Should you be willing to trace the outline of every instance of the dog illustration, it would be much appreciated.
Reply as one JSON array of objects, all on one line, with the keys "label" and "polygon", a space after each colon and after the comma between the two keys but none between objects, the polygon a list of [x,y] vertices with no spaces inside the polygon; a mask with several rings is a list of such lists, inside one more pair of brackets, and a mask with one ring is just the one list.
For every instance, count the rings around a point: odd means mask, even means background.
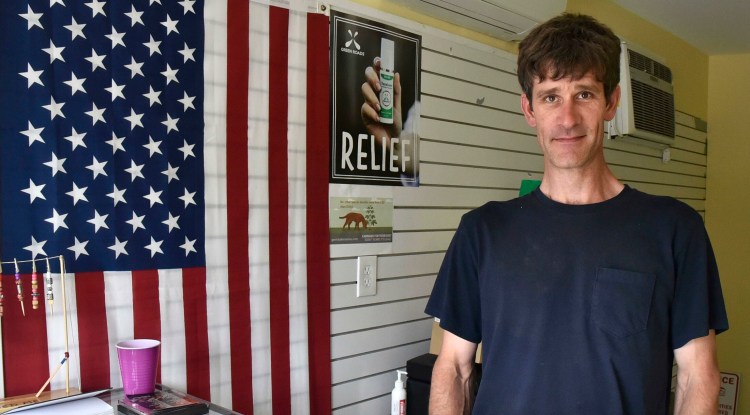
[{"label": "dog illustration", "polygon": [[351,229],[351,224],[354,223],[355,225],[355,229],[359,229],[361,222],[363,229],[367,229],[368,222],[362,214],[354,212],[350,212],[344,216],[338,218],[346,220],[342,228],[347,228]]}]

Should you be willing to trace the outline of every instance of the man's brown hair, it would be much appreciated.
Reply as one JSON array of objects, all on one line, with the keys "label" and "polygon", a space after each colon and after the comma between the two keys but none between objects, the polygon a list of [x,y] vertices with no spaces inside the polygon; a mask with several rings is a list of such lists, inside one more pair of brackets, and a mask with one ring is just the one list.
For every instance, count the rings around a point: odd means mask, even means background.
[{"label": "man's brown hair", "polygon": [[574,79],[580,79],[589,72],[593,72],[596,79],[604,84],[605,97],[608,103],[612,93],[619,82],[620,39],[606,26],[587,15],[564,13],[534,28],[519,44],[517,76],[523,92],[531,103],[533,86],[535,77],[542,81],[549,77],[554,80],[570,77]]}]

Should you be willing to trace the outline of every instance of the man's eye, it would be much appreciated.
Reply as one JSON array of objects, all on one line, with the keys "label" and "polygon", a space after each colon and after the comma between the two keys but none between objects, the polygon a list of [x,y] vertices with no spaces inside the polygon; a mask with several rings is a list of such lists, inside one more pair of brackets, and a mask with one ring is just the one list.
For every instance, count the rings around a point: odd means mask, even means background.
[{"label": "man's eye", "polygon": [[579,94],[580,98],[585,99],[589,99],[593,97],[593,96],[590,92],[586,91],[584,91]]},{"label": "man's eye", "polygon": [[543,102],[547,103],[551,103],[555,102],[556,98],[555,96],[547,96],[543,97]]}]

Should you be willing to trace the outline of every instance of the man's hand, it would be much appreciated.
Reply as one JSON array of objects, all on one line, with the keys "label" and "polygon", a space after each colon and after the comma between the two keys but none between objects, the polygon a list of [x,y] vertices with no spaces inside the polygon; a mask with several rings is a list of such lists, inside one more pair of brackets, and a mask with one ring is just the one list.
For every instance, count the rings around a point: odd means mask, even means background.
[{"label": "man's hand", "polygon": [[386,148],[390,148],[390,142],[391,138],[400,136],[402,127],[401,89],[399,73],[395,73],[393,84],[393,124],[384,124],[379,121],[379,93],[381,89],[379,80],[380,66],[380,58],[376,56],[372,66],[367,67],[365,71],[365,80],[361,88],[364,102],[361,108],[361,116],[368,133],[375,136],[376,144],[381,145],[384,139],[386,142]]}]

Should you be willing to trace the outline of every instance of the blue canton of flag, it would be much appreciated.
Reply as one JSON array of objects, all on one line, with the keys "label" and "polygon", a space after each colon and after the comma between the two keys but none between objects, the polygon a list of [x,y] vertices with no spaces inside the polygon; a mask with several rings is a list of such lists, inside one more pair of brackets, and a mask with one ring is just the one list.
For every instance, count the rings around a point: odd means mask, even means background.
[{"label": "blue canton of flag", "polygon": [[68,269],[73,272],[165,268],[204,266],[203,83],[203,0],[33,0],[26,2],[14,0],[0,4],[1,49],[0,84],[0,225],[2,232],[0,255],[4,259],[64,255]]}]

